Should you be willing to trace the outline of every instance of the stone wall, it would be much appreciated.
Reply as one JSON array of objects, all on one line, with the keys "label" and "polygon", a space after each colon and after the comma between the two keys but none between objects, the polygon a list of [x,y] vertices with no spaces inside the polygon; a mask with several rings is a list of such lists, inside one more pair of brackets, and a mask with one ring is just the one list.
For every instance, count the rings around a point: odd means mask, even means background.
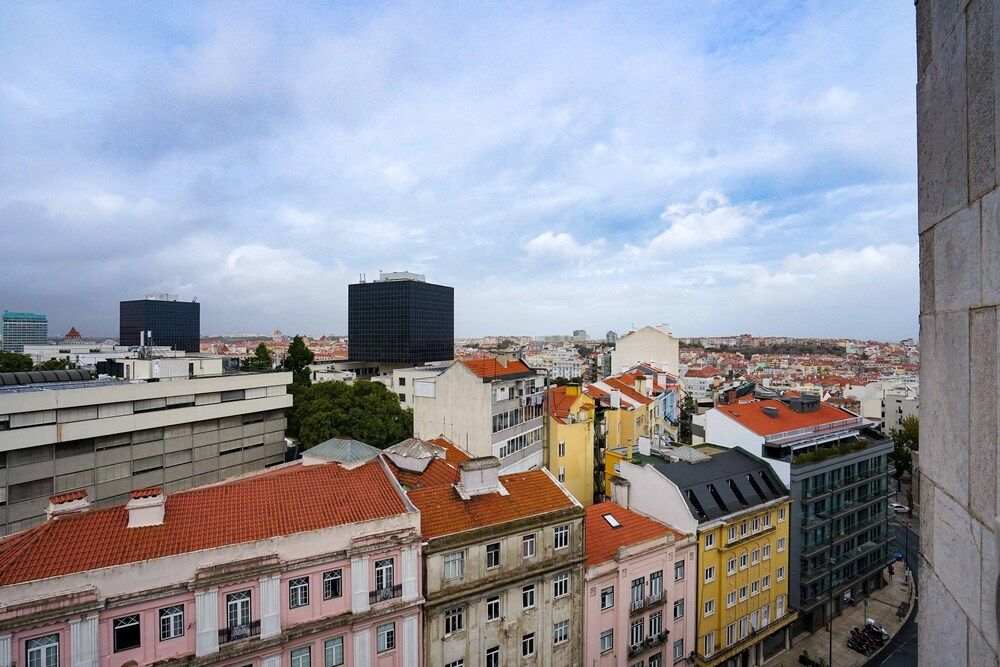
[{"label": "stone wall", "polygon": [[998,85],[1000,71],[1000,0],[917,0],[917,79],[920,266],[921,392],[920,523],[921,537],[919,643],[921,665],[996,665],[998,648],[996,611],[997,559],[992,526],[998,511],[997,441],[998,357],[998,305],[1000,301],[1000,191],[997,187]]}]

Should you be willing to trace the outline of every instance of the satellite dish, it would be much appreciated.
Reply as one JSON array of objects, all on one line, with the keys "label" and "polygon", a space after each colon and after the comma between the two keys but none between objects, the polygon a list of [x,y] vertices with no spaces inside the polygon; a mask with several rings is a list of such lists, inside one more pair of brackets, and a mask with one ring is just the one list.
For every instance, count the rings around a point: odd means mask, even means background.
[{"label": "satellite dish", "polygon": [[194,298],[193,296],[192,303],[197,302],[197,296],[195,296]]}]

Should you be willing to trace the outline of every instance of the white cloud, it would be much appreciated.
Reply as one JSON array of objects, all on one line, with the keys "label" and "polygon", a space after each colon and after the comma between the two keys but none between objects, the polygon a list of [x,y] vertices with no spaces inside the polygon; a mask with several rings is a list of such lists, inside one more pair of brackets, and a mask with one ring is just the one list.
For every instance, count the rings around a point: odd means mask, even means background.
[{"label": "white cloud", "polygon": [[582,244],[576,241],[572,236],[565,232],[555,233],[547,231],[533,238],[525,244],[525,248],[531,255],[546,258],[581,259],[595,257],[601,250],[605,243],[603,238],[587,244]]}]

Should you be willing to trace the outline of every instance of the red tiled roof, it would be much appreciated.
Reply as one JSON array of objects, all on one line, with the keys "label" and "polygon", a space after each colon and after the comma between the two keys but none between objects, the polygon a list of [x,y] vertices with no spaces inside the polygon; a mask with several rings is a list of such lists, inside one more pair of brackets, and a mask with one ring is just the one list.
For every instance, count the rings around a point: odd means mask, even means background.
[{"label": "red tiled roof", "polygon": [[431,461],[422,473],[408,471],[398,467],[392,460],[387,457],[386,461],[398,481],[408,490],[413,490],[437,486],[449,486],[459,482],[459,471],[457,466],[440,459],[436,458]]},{"label": "red tiled roof", "polygon": [[685,372],[685,377],[704,378],[709,378],[724,375],[722,371],[714,367],[708,366],[707,367],[695,368],[690,368]]},{"label": "red tiled roof", "polygon": [[449,440],[443,437],[427,440],[432,444],[439,446],[445,449],[446,459],[447,462],[457,464],[472,457],[469,454],[461,449]]},{"label": "red tiled roof", "polygon": [[212,548],[257,541],[330,527],[399,515],[408,511],[403,499],[378,459],[349,470],[335,463],[310,466],[292,466],[222,483],[167,495],[163,525],[128,529],[128,511],[124,505],[65,515],[0,541],[0,586],[19,583]]},{"label": "red tiled roof", "polygon": [[554,386],[549,389],[549,400],[548,402],[549,412],[551,416],[561,421],[568,418],[573,404],[584,393],[582,388],[578,388],[577,394],[567,394],[567,386]]},{"label": "red tiled roof", "polygon": [[81,338],[80,333],[74,328],[76,327],[72,327],[65,336],[65,338],[70,339],[77,339]]},{"label": "red tiled roof", "polygon": [[[611,502],[602,502],[586,508],[585,524],[586,546],[585,545],[586,564],[590,566],[602,563],[614,558],[620,547],[635,544],[670,535],[677,539],[683,538],[684,534],[666,525]],[[608,514],[612,514],[621,526],[613,528],[603,517]]]},{"label": "red tiled roof", "polygon": [[132,491],[130,495],[131,499],[141,499],[159,496],[162,495],[162,488],[158,487],[149,487],[151,488],[137,489]]},{"label": "red tiled roof", "polygon": [[508,361],[506,367],[502,365],[494,358],[479,358],[477,359],[466,359],[461,361],[462,364],[477,376],[484,379],[524,373],[529,373],[533,370],[522,361],[516,359]]},{"label": "red tiled roof", "polygon": [[87,491],[82,489],[57,494],[50,497],[50,501],[53,505],[57,505],[76,500],[87,498]]},{"label": "red tiled roof", "polygon": [[410,491],[408,495],[413,504],[421,511],[421,532],[424,538],[433,538],[512,521],[572,507],[577,505],[555,481],[541,469],[526,472],[501,475],[499,479],[510,495],[502,496],[498,492],[475,496],[463,501],[453,486],[437,486]]},{"label": "red tiled roof", "polygon": [[613,377],[611,378],[606,378],[603,382],[612,388],[620,390],[625,395],[631,399],[643,405],[647,405],[653,402],[652,398],[641,394],[636,391],[633,384],[629,384]]},{"label": "red tiled roof", "polygon": [[[780,400],[768,399],[728,405],[716,406],[718,410],[760,436],[766,436],[801,428],[809,428],[856,417],[856,415],[823,402],[819,403],[819,409],[811,412],[800,413],[793,410]],[[763,411],[764,406],[777,408],[778,414],[776,418],[769,417]]]}]

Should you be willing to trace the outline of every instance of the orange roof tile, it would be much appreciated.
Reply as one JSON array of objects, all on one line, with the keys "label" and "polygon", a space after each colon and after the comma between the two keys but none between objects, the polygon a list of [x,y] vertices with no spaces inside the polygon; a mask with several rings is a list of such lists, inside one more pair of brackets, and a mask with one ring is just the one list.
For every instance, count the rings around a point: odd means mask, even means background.
[{"label": "orange roof tile", "polygon": [[77,500],[83,499],[87,497],[87,490],[79,489],[50,496],[50,501],[53,505],[57,505]]},{"label": "orange roof tile", "polygon": [[128,529],[128,511],[124,505],[61,516],[0,541],[0,586],[19,583],[201,550],[256,541],[334,526],[378,519],[406,513],[407,509],[398,489],[377,459],[350,470],[335,463],[277,469],[223,483],[167,495],[163,525]]},{"label": "orange roof tile", "polygon": [[[755,433],[762,436],[772,435],[796,429],[813,427],[853,418],[858,416],[823,402],[819,403],[819,409],[811,412],[800,413],[793,410],[780,400],[768,399],[728,405],[722,405],[714,408]],[[774,419],[763,412],[763,407],[772,407],[778,410],[778,416]]]},{"label": "orange roof tile", "polygon": [[[684,534],[666,525],[611,502],[602,502],[586,508],[585,523],[585,546],[586,564],[590,566],[602,563],[614,558],[620,547],[639,543],[670,535],[677,539],[684,538]],[[616,529],[603,517],[609,513],[621,524]]]},{"label": "orange roof tile", "polygon": [[633,384],[629,384],[616,378],[605,378],[604,383],[611,387],[620,391],[634,401],[646,406],[654,400],[648,396],[643,395],[636,391]]},{"label": "orange roof tile", "polygon": [[503,475],[498,478],[510,495],[502,496],[498,492],[475,496],[463,501],[453,486],[437,486],[410,491],[408,495],[413,504],[421,511],[421,534],[428,539],[503,523],[572,507],[577,505],[558,484],[543,469]]},{"label": "orange roof tile", "polygon": [[459,471],[457,466],[440,459],[436,458],[431,461],[422,473],[408,471],[398,467],[392,460],[387,457],[386,461],[398,481],[408,490],[413,490],[437,486],[449,486],[459,482]]},{"label": "orange roof tile", "polygon": [[443,437],[427,440],[432,444],[439,446],[445,449],[446,459],[447,462],[457,464],[472,457],[469,454],[447,439]]},{"label": "orange roof tile", "polygon": [[508,361],[505,367],[496,358],[479,358],[477,359],[466,359],[461,361],[462,364],[477,376],[484,379],[524,373],[531,373],[533,370],[522,361],[516,359]]},{"label": "orange roof tile", "polygon": [[579,397],[583,390],[576,394],[567,394],[565,386],[554,386],[549,389],[549,400],[548,402],[549,412],[551,416],[561,421],[569,417],[570,410],[573,404]]},{"label": "orange roof tile", "polygon": [[704,378],[709,378],[724,375],[722,371],[714,367],[709,366],[705,367],[695,368],[690,368],[685,372],[685,377]]}]

